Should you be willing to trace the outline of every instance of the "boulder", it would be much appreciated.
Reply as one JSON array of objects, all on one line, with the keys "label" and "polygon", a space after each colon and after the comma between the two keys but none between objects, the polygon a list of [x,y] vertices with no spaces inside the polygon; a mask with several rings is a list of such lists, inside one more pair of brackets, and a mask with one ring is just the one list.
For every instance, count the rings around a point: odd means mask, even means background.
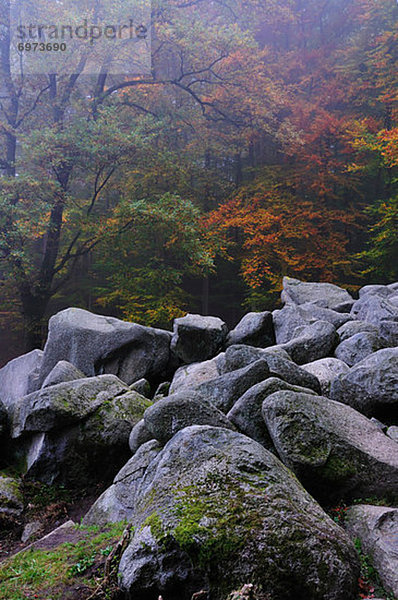
[{"label": "boulder", "polygon": [[271,451],[275,450],[263,418],[262,413],[262,405],[265,399],[276,391],[287,390],[306,393],[315,394],[312,390],[292,385],[276,377],[272,377],[251,387],[234,405],[227,415],[228,419],[237,427],[239,431],[258,442]]},{"label": "boulder", "polygon": [[231,591],[240,587],[248,581],[254,581],[276,600],[292,600],[297,598],[297,589],[307,600],[355,600],[358,570],[356,553],[346,534],[331,520],[278,459],[256,442],[238,433],[226,429],[207,426],[193,426],[178,432],[149,464],[135,494],[135,504],[131,520],[134,534],[127,549],[122,556],[119,567],[119,586],[131,598],[156,598],[160,595],[171,600],[190,600],[194,592],[206,588],[213,600],[225,599]]},{"label": "boulder", "polygon": [[139,447],[149,441],[153,440],[155,438],[146,426],[144,419],[141,419],[132,429],[130,433],[129,440],[129,445],[131,453],[135,454]]},{"label": "boulder", "polygon": [[59,361],[48,375],[44,381],[41,387],[44,388],[63,383],[80,379],[85,378],[85,374],[73,365],[67,361]]},{"label": "boulder", "polygon": [[21,482],[13,478],[0,476],[0,528],[12,526],[21,515],[23,511],[23,497],[20,488],[20,484]]},{"label": "boulder", "polygon": [[110,401],[117,396],[129,391],[127,386],[114,375],[101,375],[101,376],[76,380],[47,387],[22,398],[15,404],[12,425],[12,437],[16,438],[25,432],[46,432],[69,425],[86,418],[105,402]]},{"label": "boulder", "polygon": [[192,425],[211,425],[217,427],[223,427],[229,429],[235,428],[225,415],[212,403],[201,399],[199,394],[192,392],[183,392],[179,394],[175,394],[160,400],[147,409],[144,414],[144,420],[147,430],[152,434],[152,438],[157,439],[160,443],[164,444],[168,441],[180,430]]},{"label": "boulder", "polygon": [[162,446],[157,441],[153,440],[144,443],[123,467],[115,477],[112,485],[108,488],[104,492],[93,505],[85,516],[83,522],[86,525],[102,525],[131,519],[133,515],[137,497],[137,491],[141,482],[150,463],[154,460],[161,450]]},{"label": "boulder", "polygon": [[203,383],[195,388],[195,395],[205,401],[211,403],[221,411],[226,414],[238,399],[252,386],[269,377],[269,368],[266,360],[260,359],[245,367],[220,376],[217,378]]},{"label": "boulder", "polygon": [[245,315],[232,331],[230,331],[225,342],[227,347],[236,344],[244,344],[264,348],[275,344],[275,335],[273,323],[272,313],[266,311],[262,312],[251,312]]},{"label": "boulder", "polygon": [[392,426],[388,428],[386,433],[388,437],[389,437],[393,440],[398,443],[398,426]]},{"label": "boulder", "polygon": [[324,321],[317,321],[312,324],[296,328],[295,333],[295,337],[286,343],[282,344],[282,348],[287,352],[294,362],[300,365],[330,356],[338,342],[338,336],[335,328],[331,323]]},{"label": "boulder", "polygon": [[388,297],[394,294],[395,290],[390,288],[389,286],[381,285],[366,285],[359,289],[358,294],[360,299],[366,295],[376,295],[384,297]]},{"label": "boulder", "polygon": [[144,412],[151,402],[135,392],[130,392],[105,401],[85,420],[76,425],[59,430],[38,434],[32,439],[27,456],[27,470],[26,477],[50,484],[54,483],[67,485],[74,488],[84,488],[88,485],[111,480],[115,474],[128,459],[131,454],[129,450],[129,437],[132,427],[142,419]]},{"label": "boulder", "polygon": [[330,397],[334,400],[348,404],[357,410],[369,416],[382,417],[396,412],[398,400],[398,348],[388,348],[377,351],[352,367],[347,373],[336,378],[332,383]]},{"label": "boulder", "polygon": [[225,354],[225,361],[224,370],[228,372],[241,368],[250,364],[257,360],[266,360],[271,376],[275,376],[293,385],[309,388],[320,394],[320,384],[316,377],[294,363],[286,352],[279,346],[264,350],[242,345],[236,345],[228,348]]},{"label": "boulder", "polygon": [[38,388],[38,377],[44,353],[40,350],[34,350],[26,354],[21,356],[7,363],[0,371],[0,400],[4,405],[11,415],[15,402]]},{"label": "boulder", "polygon": [[324,321],[332,324],[336,329],[348,322],[351,322],[353,317],[349,315],[339,313],[329,309],[320,307],[312,303],[307,303],[299,306],[288,304],[283,309],[274,311],[273,315],[275,326],[276,338],[277,344],[283,344],[290,341],[296,337],[298,328],[315,323],[317,321]]},{"label": "boulder", "polygon": [[353,539],[359,539],[363,553],[371,556],[372,564],[378,573],[382,584],[386,591],[391,593],[394,597],[398,597],[398,508],[393,508],[381,506],[363,505],[351,506],[346,513],[345,527]]},{"label": "boulder", "polygon": [[372,332],[362,332],[354,335],[342,342],[336,347],[335,352],[336,357],[350,366],[353,366],[371,354],[383,348],[384,344],[379,335]]},{"label": "boulder", "polygon": [[213,359],[205,361],[182,366],[177,369],[172,380],[169,392],[171,394],[182,392],[184,390],[190,390],[201,383],[217,378],[220,374],[218,368],[216,359],[214,357]]},{"label": "boulder", "polygon": [[134,391],[147,398],[150,398],[151,394],[151,388],[150,384],[145,378],[141,378],[133,383],[129,386],[132,391]]},{"label": "boulder", "polygon": [[[398,321],[387,320],[383,320],[380,324],[380,337],[384,340],[386,346],[398,346]],[[398,309],[398,303],[397,305],[397,311]]]},{"label": "boulder", "polygon": [[354,303],[350,314],[356,319],[364,321],[373,324],[379,328],[382,322],[383,321],[398,321],[398,307],[388,301],[388,298],[385,298],[379,295],[370,294],[366,294]]},{"label": "boulder", "polygon": [[89,377],[101,374],[114,374],[128,385],[141,378],[158,378],[166,371],[169,364],[171,334],[165,331],[132,323],[124,322],[116,318],[93,314],[78,308],[68,308],[50,318],[48,338],[45,346],[39,381],[41,386],[47,376],[59,361],[67,360]]},{"label": "boulder", "polygon": [[353,299],[349,293],[344,289],[329,283],[323,283],[303,282],[299,280],[288,277],[283,277],[283,283],[282,300],[287,304],[291,303],[299,305],[309,302],[315,303],[326,308],[333,309],[342,305],[351,303]]},{"label": "boulder", "polygon": [[367,322],[354,320],[355,321],[349,321],[337,329],[338,334],[341,342],[342,342],[359,333],[366,332],[374,333],[375,335],[379,335],[379,329],[377,326]]},{"label": "boulder", "polygon": [[267,398],[262,407],[262,413],[277,452],[284,463],[294,471],[308,491],[318,499],[330,503],[337,500],[371,496],[398,495],[398,446],[382,432],[378,426],[350,407],[323,397],[288,391],[280,391]]},{"label": "boulder", "polygon": [[7,431],[8,427],[8,418],[7,411],[5,407],[2,403],[0,400],[0,441],[4,435]]},{"label": "boulder", "polygon": [[337,376],[347,373],[349,369],[348,365],[344,362],[336,358],[325,358],[302,365],[302,368],[316,377],[320,383],[322,395],[329,396],[332,383]]},{"label": "boulder", "polygon": [[220,319],[216,317],[189,314],[184,317],[178,318],[174,320],[173,333],[171,345],[172,349],[181,361],[185,363],[191,363],[204,361],[213,357],[223,348],[228,330],[227,325]]},{"label": "boulder", "polygon": [[160,383],[155,392],[154,396],[153,401],[156,401],[160,399],[169,395],[170,394],[170,390],[171,382],[167,381],[163,381],[165,382]]}]

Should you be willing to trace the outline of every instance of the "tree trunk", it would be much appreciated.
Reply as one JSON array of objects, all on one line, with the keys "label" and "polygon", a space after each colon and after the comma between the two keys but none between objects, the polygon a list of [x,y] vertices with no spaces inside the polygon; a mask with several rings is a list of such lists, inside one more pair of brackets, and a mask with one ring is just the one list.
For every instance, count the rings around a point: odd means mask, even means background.
[{"label": "tree trunk", "polygon": [[44,318],[49,301],[50,298],[48,294],[31,292],[30,290],[21,290],[22,311],[25,327],[25,350],[28,352],[34,349],[40,349],[44,346],[45,324]]}]

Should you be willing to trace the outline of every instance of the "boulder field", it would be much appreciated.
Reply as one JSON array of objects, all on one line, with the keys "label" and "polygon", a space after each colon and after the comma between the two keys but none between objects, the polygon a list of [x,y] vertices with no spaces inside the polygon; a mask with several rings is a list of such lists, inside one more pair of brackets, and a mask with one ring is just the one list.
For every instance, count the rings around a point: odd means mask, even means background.
[{"label": "boulder field", "polygon": [[[226,600],[243,597],[255,600],[359,600],[362,553],[378,572],[386,600],[398,597],[398,284],[364,286],[356,299],[337,285],[284,278],[281,309],[247,314],[231,331],[220,318],[190,314],[175,320],[173,331],[164,331],[69,307],[51,318],[45,348],[16,358],[0,370],[0,526],[7,527],[23,510],[22,479],[80,489],[101,484],[105,489],[84,516],[84,524],[101,526],[126,520],[129,536],[119,556],[118,581],[121,597],[129,600]],[[345,520],[332,518],[333,510],[344,505]]]}]

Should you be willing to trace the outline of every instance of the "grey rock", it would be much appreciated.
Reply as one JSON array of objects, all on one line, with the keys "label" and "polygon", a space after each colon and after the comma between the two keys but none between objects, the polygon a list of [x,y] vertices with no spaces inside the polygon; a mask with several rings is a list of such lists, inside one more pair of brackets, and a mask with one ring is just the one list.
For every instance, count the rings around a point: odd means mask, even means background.
[{"label": "grey rock", "polygon": [[282,345],[282,346],[296,363],[300,365],[327,357],[332,353],[338,342],[338,336],[335,328],[332,324],[325,321],[317,321],[314,323],[306,326],[300,327],[295,330],[295,338]]},{"label": "grey rock", "polygon": [[141,378],[130,385],[130,390],[134,391],[147,398],[150,398],[151,394],[151,388],[150,384],[145,378]]},{"label": "grey rock", "polygon": [[179,430],[192,425],[209,425],[231,429],[235,429],[227,417],[210,402],[205,401],[200,398],[200,394],[190,393],[185,393],[175,394],[160,400],[146,410],[144,414],[144,420],[146,427],[153,437],[163,444],[170,440]]},{"label": "grey rock", "polygon": [[0,402],[0,440],[1,440],[8,429],[8,418],[7,411],[5,407],[1,401]]},{"label": "grey rock", "polygon": [[260,359],[247,366],[229,373],[222,375],[215,379],[201,384],[195,388],[195,393],[202,399],[211,403],[224,413],[227,413],[238,399],[252,386],[269,377],[269,368],[266,360]]},{"label": "grey rock", "polygon": [[156,390],[154,397],[154,401],[156,401],[161,398],[164,397],[168,396],[170,394],[170,390],[171,382],[166,381],[161,383],[160,383],[157,389]]},{"label": "grey rock", "polygon": [[37,381],[38,373],[42,364],[43,352],[40,350],[34,350],[26,354],[21,356],[7,363],[0,371],[0,399],[10,414],[12,413],[13,407],[16,401],[38,388]]},{"label": "grey rock", "polygon": [[94,314],[78,308],[68,308],[50,318],[48,338],[44,350],[44,355],[40,375],[40,385],[57,363],[62,360],[67,360],[89,377],[101,374],[115,374],[128,385],[141,378],[158,377],[167,370],[170,359],[170,346],[171,334],[168,332],[132,323],[123,322],[118,319]]},{"label": "grey rock", "polygon": [[106,401],[84,421],[76,425],[52,432],[39,434],[33,437],[27,457],[27,470],[26,477],[50,484],[56,483],[78,488],[86,487],[90,484],[111,480],[120,467],[128,460],[130,453],[128,444],[130,432],[133,426],[142,419],[144,411],[151,404],[147,399],[133,391]]},{"label": "grey rock", "polygon": [[262,413],[262,405],[265,399],[276,391],[285,390],[307,393],[316,393],[309,389],[295,386],[275,377],[272,377],[251,387],[234,405],[227,415],[228,419],[237,427],[239,431],[258,442],[269,450],[274,451],[274,447],[263,418]]},{"label": "grey rock", "polygon": [[351,537],[360,539],[362,551],[372,557],[372,562],[379,575],[385,590],[398,598],[398,508],[366,505],[351,506],[346,513],[345,526]]},{"label": "grey rock", "polygon": [[373,496],[382,497],[386,494],[398,495],[398,447],[372,422],[349,406],[317,396],[287,391],[281,391],[269,396],[263,404],[262,412],[275,447],[284,463],[294,471],[308,491],[318,499],[330,502],[344,498]]},{"label": "grey rock", "polygon": [[398,426],[392,426],[388,428],[386,433],[388,437],[389,437],[394,441],[398,443]]},{"label": "grey rock", "polygon": [[257,360],[266,360],[271,376],[275,376],[280,378],[293,385],[309,388],[320,394],[321,389],[319,382],[316,377],[294,363],[284,349],[280,347],[275,347],[264,350],[243,345],[236,345],[228,348],[225,354],[225,370],[228,372],[241,368],[250,364]]},{"label": "grey rock", "polygon": [[226,344],[227,347],[235,344],[244,344],[264,348],[275,344],[275,335],[272,314],[267,311],[262,312],[251,312],[245,315],[232,331],[230,331],[227,337]]},{"label": "grey rock", "polygon": [[[385,342],[386,346],[398,346],[398,321],[387,320],[383,320],[380,324],[380,336]],[[398,304],[397,309],[398,311]]]},{"label": "grey rock", "polygon": [[380,429],[385,433],[387,432],[387,428],[389,428],[383,423],[377,419],[373,417],[369,420],[373,423],[376,424],[379,428]]},{"label": "grey rock", "polygon": [[352,316],[346,314],[342,314],[326,308],[319,307],[315,304],[307,303],[300,306],[290,304],[286,305],[283,309],[274,311],[273,316],[275,325],[276,339],[278,344],[284,344],[299,336],[300,327],[311,325],[319,321],[324,321],[331,324],[337,329],[346,323],[352,321]]},{"label": "grey rock", "polygon": [[59,384],[84,378],[86,377],[84,373],[75,367],[70,363],[66,361],[59,361],[48,375],[44,381],[41,387],[44,388]]},{"label": "grey rock", "polygon": [[45,388],[22,398],[15,404],[12,425],[12,437],[17,438],[24,432],[45,432],[60,428],[86,418],[105,402],[111,400],[116,396],[129,391],[126,385],[116,377],[112,375],[104,375],[96,377],[81,379],[60,384]]},{"label": "grey rock", "polygon": [[337,376],[347,373],[349,369],[348,365],[344,362],[336,358],[325,358],[302,365],[302,368],[316,377],[320,383],[322,395],[329,396],[332,383]]},{"label": "grey rock", "polygon": [[283,277],[283,284],[282,300],[286,303],[291,303],[300,305],[309,302],[316,302],[325,307],[333,310],[335,307],[352,301],[352,298],[347,291],[333,284],[327,283],[323,283],[303,282],[299,280],[287,277]]},{"label": "grey rock", "polygon": [[160,596],[188,600],[197,589],[208,589],[213,600],[225,599],[228,593],[249,581],[255,581],[276,600],[293,598],[299,589],[301,595],[309,600],[352,600],[356,597],[357,559],[353,546],[342,529],[332,522],[278,459],[253,440],[229,430],[205,426],[192,426],[177,433],[149,465],[136,493],[136,502],[131,520],[135,533],[120,562],[119,583],[122,590],[131,597],[148,598]]},{"label": "grey rock", "polygon": [[23,512],[23,499],[20,487],[20,481],[9,477],[0,476],[0,525],[5,526],[12,525],[15,521]]},{"label": "grey rock", "polygon": [[398,307],[388,301],[388,298],[384,298],[378,295],[366,294],[364,296],[354,303],[350,314],[356,319],[368,322],[380,328],[381,323],[384,321],[398,321]]},{"label": "grey rock", "polygon": [[129,445],[131,453],[135,454],[139,447],[146,443],[154,439],[154,437],[151,433],[146,426],[144,419],[141,419],[133,428],[130,433],[129,440]]},{"label": "grey rock", "polygon": [[295,330],[299,327],[313,323],[318,319],[312,315],[312,314],[300,309],[300,307],[294,304],[288,304],[283,308],[272,312],[275,331],[275,337],[278,345],[286,343],[295,337]]},{"label": "grey rock", "polygon": [[184,317],[178,318],[174,320],[173,333],[171,348],[180,359],[185,363],[190,363],[204,361],[213,357],[221,350],[225,342],[228,329],[225,323],[217,317],[189,314]]},{"label": "grey rock", "polygon": [[39,521],[31,521],[26,524],[24,528],[22,533],[21,538],[22,543],[26,543],[27,541],[31,540],[39,535],[43,527],[42,523]]},{"label": "grey rock", "polygon": [[217,378],[220,375],[216,359],[214,357],[213,359],[197,363],[192,363],[188,365],[181,366],[175,373],[170,388],[169,393],[172,394],[181,392],[184,390],[190,390],[201,383]]},{"label": "grey rock", "polygon": [[358,294],[360,299],[366,295],[376,295],[384,297],[388,297],[394,294],[394,290],[384,285],[366,285],[359,290]]},{"label": "grey rock", "polygon": [[359,333],[366,332],[374,333],[375,335],[379,335],[379,328],[375,325],[368,323],[364,321],[359,321],[350,321],[338,328],[337,332],[339,336],[341,342],[342,342]]},{"label": "grey rock", "polygon": [[390,284],[387,287],[390,289],[394,290],[394,292],[397,292],[398,290],[398,282],[394,282]]},{"label": "grey rock", "polygon": [[383,416],[383,414],[396,411],[396,406],[398,402],[398,348],[386,348],[378,351],[370,355],[350,369],[347,374],[337,377],[333,382],[331,388],[331,398],[349,405],[368,416]]},{"label": "grey rock", "polygon": [[354,335],[342,342],[336,347],[335,352],[336,357],[350,366],[353,366],[371,354],[383,348],[384,344],[379,335],[371,332],[362,332]]},{"label": "grey rock", "polygon": [[86,525],[102,525],[123,520],[130,520],[134,511],[139,485],[144,476],[149,465],[159,453],[162,447],[157,441],[153,440],[145,443],[140,447],[134,455],[119,472],[114,479],[112,484],[98,499],[93,505],[85,516],[83,522]]}]

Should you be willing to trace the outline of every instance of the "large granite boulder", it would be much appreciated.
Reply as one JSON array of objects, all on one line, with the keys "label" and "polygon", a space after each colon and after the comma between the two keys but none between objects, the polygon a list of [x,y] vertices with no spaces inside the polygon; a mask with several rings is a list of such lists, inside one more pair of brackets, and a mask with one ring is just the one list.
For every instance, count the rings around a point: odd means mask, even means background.
[{"label": "large granite boulder", "polygon": [[283,462],[294,471],[308,491],[318,499],[329,502],[336,500],[374,496],[382,497],[386,494],[398,496],[398,446],[382,432],[378,426],[350,407],[323,397],[287,391],[280,391],[267,398],[262,407],[263,416],[275,447]]},{"label": "large granite boulder", "polygon": [[129,447],[132,454],[134,455],[138,448],[145,443],[154,439],[154,437],[147,427],[143,418],[137,423],[135,424],[130,433],[129,438]]},{"label": "large granite boulder", "polygon": [[86,377],[84,373],[78,369],[73,365],[67,361],[59,361],[45,379],[41,387],[42,389],[50,386],[77,380],[81,379]]},{"label": "large granite boulder", "polygon": [[258,360],[266,360],[270,372],[270,376],[275,376],[293,385],[309,388],[320,394],[321,389],[318,379],[313,375],[297,365],[292,360],[285,350],[279,346],[266,349],[261,349],[243,345],[235,345],[228,348],[225,353],[224,372],[230,372],[248,365]]},{"label": "large granite boulder", "polygon": [[379,335],[371,332],[364,332],[358,333],[350,337],[338,345],[335,350],[335,357],[346,363],[347,365],[352,366],[358,363],[371,354],[385,347],[385,345]]},{"label": "large granite boulder", "polygon": [[398,402],[398,348],[386,348],[378,351],[370,355],[350,369],[347,373],[336,378],[332,383],[330,397],[334,400],[348,404],[366,415],[380,417],[396,414]]},{"label": "large granite boulder", "polygon": [[245,315],[232,331],[230,331],[225,342],[227,347],[236,344],[244,344],[256,347],[264,348],[275,344],[275,336],[272,313],[268,311],[262,312],[251,312]]},{"label": "large granite boulder", "polygon": [[130,458],[129,437],[132,427],[142,419],[144,412],[151,404],[149,400],[135,392],[130,391],[110,399],[106,399],[85,419],[74,425],[44,433],[39,433],[31,437],[26,455],[27,471],[25,477],[51,484],[56,483],[75,488],[86,488],[91,484],[110,481],[121,467]]},{"label": "large granite boulder", "polygon": [[331,358],[325,358],[302,365],[302,368],[316,377],[320,383],[322,395],[329,396],[332,383],[337,376],[347,373],[350,370],[346,363],[339,359],[329,357]]},{"label": "large granite boulder", "polygon": [[313,302],[323,307],[336,310],[337,309],[341,310],[341,307],[345,305],[350,306],[353,300],[352,296],[345,290],[333,284],[327,283],[304,282],[288,277],[283,277],[283,284],[282,299],[286,304],[291,303],[299,305],[309,302]]},{"label": "large granite boulder", "polygon": [[349,321],[337,329],[337,332],[339,336],[340,342],[342,342],[359,333],[366,332],[374,333],[375,335],[379,335],[379,328],[375,325],[368,323],[364,321],[355,320],[353,321]]},{"label": "large granite boulder", "polygon": [[135,502],[131,518],[134,534],[127,549],[122,556],[119,567],[119,586],[131,598],[156,598],[160,595],[171,600],[191,600],[193,593],[205,588],[214,600],[224,600],[230,592],[248,582],[254,582],[276,600],[292,600],[297,598],[297,593],[309,600],[355,600],[358,570],[355,550],[343,530],[331,520],[278,459],[253,440],[229,430],[206,426],[192,426],[177,433],[150,463],[134,494]]},{"label": "large granite boulder", "polygon": [[38,377],[43,358],[43,352],[40,350],[34,350],[26,354],[21,356],[7,363],[0,371],[0,400],[4,405],[11,415],[15,401],[39,388]]},{"label": "large granite boulder", "polygon": [[388,297],[392,296],[397,292],[389,286],[377,284],[372,285],[367,285],[360,288],[358,292],[359,298],[361,298],[366,295],[376,295],[384,297]]},{"label": "large granite boulder", "polygon": [[225,323],[217,317],[189,314],[184,317],[174,319],[173,334],[171,345],[172,349],[181,361],[185,363],[201,362],[211,358],[221,351],[224,345],[228,329]]},{"label": "large granite boulder", "polygon": [[1,401],[0,402],[0,441],[6,432],[8,428],[8,416],[7,411],[5,407]]},{"label": "large granite boulder", "polygon": [[170,386],[169,394],[179,393],[185,390],[190,390],[201,383],[214,379],[220,375],[216,358],[214,358],[203,362],[193,363],[179,367],[175,373]]},{"label": "large granite boulder", "polygon": [[192,425],[209,425],[231,429],[235,428],[228,419],[213,403],[203,400],[200,395],[192,391],[178,394],[175,394],[160,400],[148,408],[144,414],[144,420],[146,428],[155,439],[164,444],[168,441],[180,430]]},{"label": "large granite boulder", "polygon": [[339,313],[329,309],[320,307],[312,303],[307,303],[299,306],[290,304],[279,310],[273,311],[273,317],[275,329],[276,340],[278,344],[283,344],[297,337],[297,328],[312,324],[318,321],[324,321],[329,323],[338,328],[347,323],[352,321],[353,317],[349,315]]},{"label": "large granite boulder", "polygon": [[317,321],[312,324],[296,328],[295,333],[295,337],[288,342],[281,345],[287,352],[294,362],[300,365],[330,356],[337,345],[338,341],[338,336],[335,328],[331,323],[324,321]]},{"label": "large granite boulder", "polygon": [[260,359],[245,367],[225,374],[199,385],[195,389],[195,393],[197,397],[211,403],[221,411],[226,414],[238,399],[250,388],[257,383],[269,377],[269,369],[267,361]]},{"label": "large granite boulder", "polygon": [[137,499],[137,493],[140,484],[150,463],[156,458],[162,448],[161,444],[155,440],[151,440],[140,446],[140,447],[134,455],[122,468],[115,477],[112,484],[96,501],[85,516],[83,521],[85,525],[104,525],[125,520],[132,520]]},{"label": "large granite boulder", "polygon": [[394,304],[390,303],[388,299],[376,294],[366,294],[355,302],[351,310],[351,315],[356,319],[373,324],[379,328],[382,322],[383,321],[398,321],[398,307]]},{"label": "large granite boulder", "polygon": [[46,432],[67,426],[86,418],[104,403],[112,400],[117,396],[129,391],[127,386],[114,375],[102,375],[97,377],[88,378],[62,383],[42,389],[22,398],[15,404],[12,425],[12,437],[16,438],[27,432]]},{"label": "large granite boulder", "polygon": [[314,394],[316,393],[309,389],[292,385],[276,377],[271,377],[255,385],[242,395],[227,414],[228,419],[237,427],[239,431],[258,442],[268,449],[274,452],[274,447],[263,418],[262,413],[262,404],[266,398],[277,391],[286,390]]},{"label": "large granite boulder", "polygon": [[374,567],[378,573],[385,590],[394,596],[398,598],[398,508],[394,508],[382,506],[363,505],[351,506],[346,513],[345,527],[354,539],[359,539],[363,553],[370,556]]},{"label": "large granite boulder", "polygon": [[71,363],[89,377],[101,374],[113,374],[129,385],[142,377],[158,379],[166,372],[169,364],[171,334],[165,331],[127,322],[111,317],[97,315],[78,308],[68,308],[50,318],[48,338],[45,346],[39,381],[40,386],[58,362],[63,360]]}]

